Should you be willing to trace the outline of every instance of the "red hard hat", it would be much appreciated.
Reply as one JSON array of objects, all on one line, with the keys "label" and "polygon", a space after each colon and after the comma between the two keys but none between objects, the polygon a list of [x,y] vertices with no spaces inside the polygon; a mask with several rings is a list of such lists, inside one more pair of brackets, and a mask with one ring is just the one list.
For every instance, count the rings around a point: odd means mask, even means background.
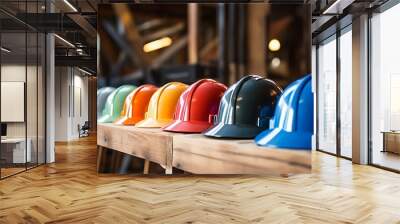
[{"label": "red hard hat", "polygon": [[174,121],[162,130],[174,132],[195,133],[200,133],[207,129],[213,125],[213,118],[218,114],[219,104],[222,97],[227,88],[226,86],[211,79],[202,79],[193,84],[181,95],[174,114]]}]

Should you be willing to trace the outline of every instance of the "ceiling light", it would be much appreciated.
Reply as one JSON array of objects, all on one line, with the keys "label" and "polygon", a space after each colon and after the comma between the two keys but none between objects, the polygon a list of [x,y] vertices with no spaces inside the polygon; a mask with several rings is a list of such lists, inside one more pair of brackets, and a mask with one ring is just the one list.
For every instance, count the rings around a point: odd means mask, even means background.
[{"label": "ceiling light", "polygon": [[73,48],[75,48],[75,45],[68,41],[62,37],[56,34],[53,35],[63,42],[69,46]]},{"label": "ceiling light", "polygon": [[279,41],[280,40],[275,39],[274,39],[270,40],[270,41],[268,45],[269,50],[275,52],[275,51],[279,51],[281,47],[281,45]]},{"label": "ceiling light", "polygon": [[3,51],[7,53],[10,53],[12,51],[4,47],[1,47],[1,49],[0,47],[1,51]]},{"label": "ceiling light", "polygon": [[78,12],[78,10],[67,0],[63,0],[66,5],[68,5],[68,7],[72,9],[74,12]]},{"label": "ceiling light", "polygon": [[165,37],[154,41],[152,41],[144,45],[143,48],[144,52],[148,53],[162,48],[170,46],[172,43],[172,39],[169,37]]}]

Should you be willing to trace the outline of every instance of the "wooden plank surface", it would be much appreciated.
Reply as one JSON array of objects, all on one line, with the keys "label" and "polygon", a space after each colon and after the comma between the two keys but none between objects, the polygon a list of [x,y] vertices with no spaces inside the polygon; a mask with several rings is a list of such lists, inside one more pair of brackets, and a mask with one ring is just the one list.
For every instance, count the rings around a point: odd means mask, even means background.
[{"label": "wooden plank surface", "polygon": [[100,146],[113,149],[124,153],[145,159],[159,164],[165,168],[167,173],[172,173],[172,139],[173,133],[164,132],[157,128],[138,128],[131,126],[125,126],[109,124],[99,124],[97,134],[97,144]]},{"label": "wooden plank surface", "polygon": [[274,149],[255,146],[253,140],[225,140],[209,138],[199,134],[184,134],[164,132],[157,128],[153,129],[136,128],[132,126],[122,126],[110,124],[100,124],[98,127],[98,145],[104,147],[113,149],[124,153],[142,158],[159,164],[165,168],[167,174],[172,174],[172,166],[194,174],[283,174],[306,173],[310,172],[311,168],[311,155],[309,151],[301,150],[296,150]]},{"label": "wooden plank surface", "polygon": [[283,174],[306,173],[310,172],[311,168],[311,152],[303,150],[293,150],[275,149],[260,147],[254,144],[253,140],[225,140],[209,138],[202,135],[175,135],[173,141],[173,166],[186,171],[197,174]]}]

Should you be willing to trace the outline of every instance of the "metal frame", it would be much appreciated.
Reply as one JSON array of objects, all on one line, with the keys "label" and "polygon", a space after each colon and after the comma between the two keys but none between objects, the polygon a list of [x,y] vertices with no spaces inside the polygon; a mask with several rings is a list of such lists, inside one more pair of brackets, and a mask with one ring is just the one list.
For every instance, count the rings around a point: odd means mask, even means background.
[{"label": "metal frame", "polygon": [[[2,54],[0,50],[0,84],[1,84],[2,76],[1,67],[2,67],[1,63],[2,59]],[[1,123],[1,85],[0,86],[0,125]],[[0,46],[2,46],[2,32],[0,32]],[[1,165],[1,157],[2,159],[1,155],[2,149],[1,143],[0,145],[0,165]],[[2,171],[1,166],[0,167],[0,181],[2,178]],[[2,27],[2,23],[0,23],[0,31]]]},{"label": "metal frame", "polygon": [[[316,150],[320,152],[326,153],[332,155],[349,160],[352,160],[352,158],[342,155],[341,150],[341,118],[340,114],[341,110],[340,105],[341,101],[340,92],[341,71],[340,58],[340,37],[345,33],[350,31],[349,27],[351,27],[351,22],[350,24],[346,24],[343,28],[340,24],[336,24],[336,32],[332,34],[324,39],[319,41],[316,46],[316,92],[317,90],[316,97],[317,106],[316,111],[316,123],[317,121],[316,128]],[[319,53],[318,49],[319,49],[321,43],[325,42],[329,42],[332,41],[336,41],[336,153],[329,152],[319,148],[319,133],[320,129],[319,124],[319,106],[318,108],[319,100],[318,94],[319,92],[319,69],[320,67],[318,62],[319,58]],[[348,17],[344,17],[343,19],[348,19]],[[340,23],[340,20],[337,22]]]},{"label": "metal frame", "polygon": [[339,30],[339,26],[336,31],[336,83],[336,153],[340,158],[341,156],[341,108],[340,103],[341,105],[341,94],[340,90],[341,90],[340,86],[341,76],[340,52],[341,40],[340,41],[341,34],[341,30]]},{"label": "metal frame", "polygon": [[368,14],[368,88],[368,138],[368,154],[367,163],[372,165],[372,156],[373,152],[372,145],[372,105],[371,100],[372,102],[372,82],[371,84],[372,76],[372,67],[371,63],[372,49],[372,45],[371,38],[372,34],[371,29],[371,24],[372,14],[370,11]]}]

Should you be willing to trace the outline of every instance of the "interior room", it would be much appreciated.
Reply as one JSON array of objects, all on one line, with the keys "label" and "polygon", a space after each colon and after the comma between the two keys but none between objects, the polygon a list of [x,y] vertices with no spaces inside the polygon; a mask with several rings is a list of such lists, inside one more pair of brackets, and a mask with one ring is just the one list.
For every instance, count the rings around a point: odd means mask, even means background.
[{"label": "interior room", "polygon": [[398,0],[274,0],[234,3],[224,1],[179,3],[175,1],[73,0],[1,0],[0,5],[0,115],[1,133],[0,156],[0,223],[341,223],[400,223],[400,119],[400,66],[398,62],[400,32],[397,25],[400,20],[400,4]]}]

